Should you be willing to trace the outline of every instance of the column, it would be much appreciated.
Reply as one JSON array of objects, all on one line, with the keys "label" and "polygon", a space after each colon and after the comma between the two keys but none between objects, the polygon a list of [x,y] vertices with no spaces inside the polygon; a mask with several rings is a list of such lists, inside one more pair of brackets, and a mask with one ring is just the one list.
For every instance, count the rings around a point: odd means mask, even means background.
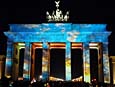
[{"label": "column", "polygon": [[14,46],[13,54],[12,59],[13,57],[12,69],[13,74],[12,72],[12,78],[13,80],[17,80],[19,71],[19,51],[17,43],[15,44],[14,42],[13,48]]},{"label": "column", "polygon": [[49,46],[47,42],[43,42],[43,50],[42,63],[42,80],[44,81],[49,80],[50,69],[50,65],[49,52]]},{"label": "column", "polygon": [[103,67],[104,81],[106,83],[110,83],[110,67],[109,63],[108,50],[108,42],[104,42],[103,45]]},{"label": "column", "polygon": [[12,70],[12,60],[13,60],[12,56],[13,46],[13,42],[9,40],[7,42],[7,50],[6,57],[5,70],[5,76],[9,78],[10,76],[11,78]]},{"label": "column", "polygon": [[65,80],[71,80],[71,43],[70,42],[66,42],[66,53],[65,66],[65,72],[66,70],[65,75],[66,75]]},{"label": "column", "polygon": [[34,75],[35,71],[35,49],[36,49],[33,44],[32,49],[32,61],[31,65],[32,63],[31,68],[31,79],[35,78],[35,73]]},{"label": "column", "polygon": [[84,82],[86,82],[90,83],[90,58],[89,54],[90,56],[89,51],[89,43],[83,43],[83,65],[84,71],[83,69],[84,73],[83,71],[84,75]]},{"label": "column", "polygon": [[0,80],[4,75],[4,69],[5,69],[4,65],[5,61],[5,56],[4,55],[0,55]]},{"label": "column", "polygon": [[113,71],[112,69],[113,77],[112,76],[113,79],[113,84],[115,84],[115,58],[113,56],[112,61],[112,67]]},{"label": "column", "polygon": [[98,82],[103,82],[103,58],[101,57],[103,57],[102,53],[103,55],[102,49],[102,45],[103,44],[99,43],[98,47],[97,51],[98,49]]},{"label": "column", "polygon": [[30,76],[31,64],[31,44],[28,42],[25,43],[25,48],[24,61],[23,74],[23,78],[26,80],[30,80]]}]

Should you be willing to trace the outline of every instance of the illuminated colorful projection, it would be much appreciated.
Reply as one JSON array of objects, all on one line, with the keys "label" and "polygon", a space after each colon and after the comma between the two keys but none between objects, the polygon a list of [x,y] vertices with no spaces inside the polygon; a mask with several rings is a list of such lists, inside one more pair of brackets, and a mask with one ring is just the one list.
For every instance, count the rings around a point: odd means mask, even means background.
[{"label": "illuminated colorful projection", "polygon": [[82,43],[83,45],[83,63],[84,73],[83,77],[85,82],[91,82],[90,75],[90,64],[89,47],[89,43],[101,43],[104,45],[101,47],[103,50],[103,57],[102,55],[103,61],[103,72],[104,82],[109,83],[110,83],[110,74],[109,63],[108,52],[108,48],[107,44],[108,42],[108,36],[112,33],[107,31],[106,30],[106,24],[81,24],[63,23],[44,23],[40,24],[10,24],[10,31],[6,32],[3,33],[8,37],[7,46],[6,64],[5,73],[6,76],[11,76],[11,71],[13,56],[12,57],[13,51],[13,43],[17,43],[20,42],[25,43],[25,48],[24,65],[23,78],[28,79],[30,79],[31,61],[31,47],[32,43],[41,42],[43,43],[42,49],[43,47],[42,65],[42,77],[44,80],[48,79],[50,74],[49,63],[50,58],[49,57],[49,47],[48,43],[56,42],[61,43],[61,42],[66,44],[65,49],[66,47],[66,51],[65,56],[66,54],[65,63],[65,80],[71,80],[71,43]]},{"label": "illuminated colorful projection", "polygon": [[46,81],[47,80],[49,80],[49,72],[50,74],[49,69],[50,69],[49,66],[50,68],[49,61],[49,44],[47,42],[43,42],[43,54],[42,58],[43,56],[42,61],[42,76],[43,78],[42,79]]}]

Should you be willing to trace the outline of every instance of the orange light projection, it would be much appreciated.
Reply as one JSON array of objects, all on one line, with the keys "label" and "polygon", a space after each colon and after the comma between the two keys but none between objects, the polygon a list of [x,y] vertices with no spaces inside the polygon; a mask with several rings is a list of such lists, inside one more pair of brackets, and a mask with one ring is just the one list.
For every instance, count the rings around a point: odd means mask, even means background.
[{"label": "orange light projection", "polygon": [[80,49],[78,48],[82,49],[82,43],[72,43],[72,49],[78,49],[76,48]]},{"label": "orange light projection", "polygon": [[65,43],[50,43],[50,49],[54,48],[58,49],[57,48],[61,49],[65,49]]},{"label": "orange light projection", "polygon": [[38,48],[42,48],[42,43],[32,43],[32,57],[31,70],[31,79],[34,78],[35,68],[35,49]]}]

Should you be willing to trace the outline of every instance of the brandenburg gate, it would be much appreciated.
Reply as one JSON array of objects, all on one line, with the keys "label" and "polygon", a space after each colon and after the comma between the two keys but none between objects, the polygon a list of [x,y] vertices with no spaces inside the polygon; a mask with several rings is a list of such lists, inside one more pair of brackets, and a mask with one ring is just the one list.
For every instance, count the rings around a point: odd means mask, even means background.
[{"label": "brandenburg gate", "polygon": [[[102,81],[104,81],[106,83],[110,83],[110,70],[108,52],[108,36],[112,33],[107,31],[106,30],[106,24],[82,24],[62,23],[43,23],[41,24],[10,24],[10,29],[8,32],[4,32],[4,34],[8,37],[7,44],[7,51],[5,67],[5,75],[8,76],[12,76],[15,81],[18,77],[22,77],[27,80],[30,80],[36,76],[34,75],[35,69],[35,55],[35,48],[42,49],[42,71],[41,76],[42,74],[42,80],[44,80],[49,79],[50,75],[50,50],[56,47],[59,48],[65,49],[65,79],[63,80],[69,81],[67,80],[72,80],[71,77],[71,49],[81,47],[79,48],[83,49],[83,81],[91,83],[90,65],[90,54],[89,49],[94,48],[98,50],[98,75],[100,83]],[[25,49],[23,58],[23,62],[20,62],[20,57],[19,57],[21,48],[22,49]]]}]

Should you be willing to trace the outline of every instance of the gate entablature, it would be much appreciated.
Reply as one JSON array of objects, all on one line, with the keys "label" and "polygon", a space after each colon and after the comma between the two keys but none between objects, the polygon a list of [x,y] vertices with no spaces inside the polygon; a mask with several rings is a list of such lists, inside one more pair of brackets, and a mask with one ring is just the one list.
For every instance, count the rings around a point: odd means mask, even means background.
[{"label": "gate entablature", "polygon": [[108,42],[108,36],[109,36],[111,32],[106,31],[106,24],[79,24],[63,23],[45,23],[41,24],[11,24],[10,27],[10,31],[6,32],[4,32],[7,37],[8,35],[8,38],[14,42],[20,41],[21,42],[43,42],[44,38],[47,42],[69,42],[67,41],[72,42]]}]

